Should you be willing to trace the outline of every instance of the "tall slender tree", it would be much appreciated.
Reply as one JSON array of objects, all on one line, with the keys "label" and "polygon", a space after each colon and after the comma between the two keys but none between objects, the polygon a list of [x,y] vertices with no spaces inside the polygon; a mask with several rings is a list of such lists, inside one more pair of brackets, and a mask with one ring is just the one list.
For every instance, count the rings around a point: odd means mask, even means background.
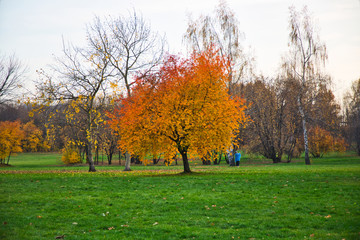
[{"label": "tall slender tree", "polygon": [[202,15],[194,20],[190,17],[189,17],[187,30],[183,37],[185,41],[191,49],[200,52],[205,50],[214,44],[219,48],[218,54],[226,58],[228,62],[227,67],[227,72],[228,76],[227,81],[227,86],[230,94],[234,94],[237,84],[247,77],[250,77],[252,70],[252,59],[244,51],[241,42],[244,37],[244,33],[240,30],[239,26],[240,24],[235,14],[224,1],[220,1],[219,5],[215,8],[213,15]]},{"label": "tall slender tree", "polygon": [[322,75],[321,68],[325,63],[328,57],[325,43],[321,42],[312,18],[306,6],[299,12],[293,6],[289,8],[290,15],[289,20],[290,33],[289,34],[289,45],[290,49],[287,58],[284,62],[284,67],[286,70],[287,76],[297,82],[298,90],[295,95],[301,120],[304,140],[305,158],[305,163],[310,166],[308,135],[308,120],[310,116],[310,109],[309,109],[317,90],[325,83],[326,79]]}]

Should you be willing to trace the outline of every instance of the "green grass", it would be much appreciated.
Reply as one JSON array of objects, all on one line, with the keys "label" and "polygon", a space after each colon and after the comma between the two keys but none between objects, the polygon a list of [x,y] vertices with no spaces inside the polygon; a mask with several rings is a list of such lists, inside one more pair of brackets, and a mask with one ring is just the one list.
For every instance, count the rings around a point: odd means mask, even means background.
[{"label": "green grass", "polygon": [[132,172],[121,172],[122,166],[99,166],[97,173],[86,173],[87,167],[65,167],[61,165],[58,154],[21,154],[11,160],[12,167],[0,168],[0,239],[53,239],[57,236],[65,235],[65,239],[348,239],[360,239],[360,158],[346,155],[330,155],[325,158],[313,160],[313,165],[305,166],[302,161],[289,164],[254,164],[244,161],[240,168],[221,166],[200,166],[193,163],[191,167],[195,174],[188,175],[180,174],[181,166],[164,167],[160,166],[134,166]]}]

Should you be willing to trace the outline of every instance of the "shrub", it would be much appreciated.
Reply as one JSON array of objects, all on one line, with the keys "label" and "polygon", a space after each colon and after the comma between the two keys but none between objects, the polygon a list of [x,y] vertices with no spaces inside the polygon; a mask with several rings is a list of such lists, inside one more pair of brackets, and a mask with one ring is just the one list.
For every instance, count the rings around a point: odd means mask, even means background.
[{"label": "shrub", "polygon": [[63,149],[63,154],[61,160],[66,164],[74,164],[83,162],[81,160],[81,159],[80,155],[77,150],[73,147],[65,147],[67,148]]}]

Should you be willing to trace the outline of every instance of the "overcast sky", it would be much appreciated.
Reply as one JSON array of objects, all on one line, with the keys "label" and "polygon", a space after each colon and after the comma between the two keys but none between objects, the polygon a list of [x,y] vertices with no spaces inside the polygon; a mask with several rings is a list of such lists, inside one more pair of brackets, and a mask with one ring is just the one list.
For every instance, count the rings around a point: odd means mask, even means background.
[{"label": "overcast sky", "polygon": [[[85,44],[86,24],[91,22],[95,15],[102,16],[126,15],[133,9],[142,13],[143,17],[150,22],[152,30],[166,35],[168,41],[170,53],[184,52],[185,48],[181,41],[186,28],[189,13],[196,19],[200,14],[210,14],[218,4],[218,0],[104,0],[0,0],[0,54],[14,54],[28,66],[28,74],[30,79],[36,79],[35,71],[53,62],[53,55],[61,56],[62,38],[80,46]],[[281,56],[287,51],[289,6],[293,5],[299,10],[306,4],[320,28],[320,38],[327,44],[329,59],[325,69],[332,76],[334,84],[333,90],[338,99],[350,88],[351,82],[360,78],[360,0],[237,0],[227,0],[229,7],[235,12],[240,24],[240,28],[245,34],[243,45],[245,49],[250,48],[256,59],[256,71],[270,77],[275,75],[279,67]],[[28,86],[32,85],[29,80]]]}]

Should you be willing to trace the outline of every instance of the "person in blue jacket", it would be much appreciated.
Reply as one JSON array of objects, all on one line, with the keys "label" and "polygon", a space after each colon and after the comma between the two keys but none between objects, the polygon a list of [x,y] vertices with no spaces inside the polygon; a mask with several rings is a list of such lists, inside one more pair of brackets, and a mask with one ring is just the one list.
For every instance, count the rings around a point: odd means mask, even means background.
[{"label": "person in blue jacket", "polygon": [[239,166],[241,157],[241,155],[240,151],[237,151],[235,154],[235,162],[236,166]]}]

